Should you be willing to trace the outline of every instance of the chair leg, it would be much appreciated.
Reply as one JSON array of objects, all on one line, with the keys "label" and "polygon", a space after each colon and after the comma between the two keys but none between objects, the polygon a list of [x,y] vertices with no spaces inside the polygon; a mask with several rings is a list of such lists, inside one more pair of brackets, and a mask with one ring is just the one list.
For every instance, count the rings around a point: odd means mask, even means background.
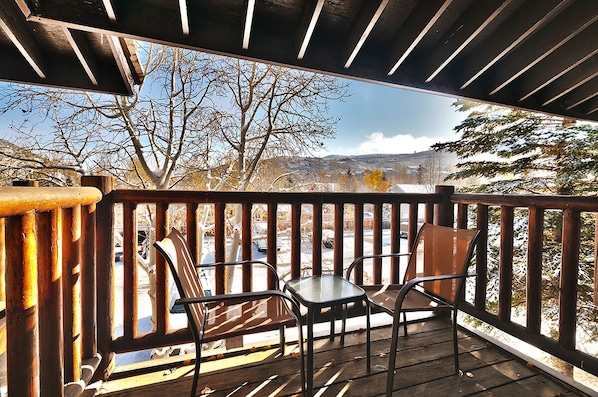
[{"label": "chair leg", "polygon": [[281,325],[279,329],[279,334],[280,342],[279,340],[280,346],[280,350],[281,356],[284,356],[285,354],[286,341],[285,336],[285,326],[283,325]]},{"label": "chair leg", "polygon": [[407,328],[406,312],[401,312],[403,319],[403,324],[404,336],[407,336],[408,333]]},{"label": "chair leg", "polygon": [[196,397],[196,393],[197,389],[199,374],[200,374],[201,352],[202,347],[201,343],[195,343],[196,351],[196,359],[194,371],[194,375],[192,387],[191,392],[191,397]]},{"label": "chair leg", "polygon": [[394,381],[394,371],[396,360],[396,349],[397,351],[400,323],[400,313],[395,313],[393,316],[393,322],[391,344],[389,354],[389,359],[387,372],[386,395],[388,397],[392,396]]},{"label": "chair leg", "polygon": [[306,382],[305,358],[304,346],[303,331],[302,325],[300,319],[297,323],[298,333],[298,344],[300,352],[301,368],[300,372],[301,382],[301,389],[303,397],[307,397]]},{"label": "chair leg", "polygon": [[457,332],[457,310],[453,309],[452,327],[453,337],[454,356],[455,374],[458,375],[459,371],[459,353],[458,349]]}]

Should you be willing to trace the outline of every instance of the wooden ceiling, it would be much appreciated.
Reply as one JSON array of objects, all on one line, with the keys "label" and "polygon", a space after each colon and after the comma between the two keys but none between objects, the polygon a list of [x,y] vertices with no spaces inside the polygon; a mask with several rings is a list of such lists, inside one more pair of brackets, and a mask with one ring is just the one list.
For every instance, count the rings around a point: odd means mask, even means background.
[{"label": "wooden ceiling", "polygon": [[128,92],[139,74],[128,39],[150,41],[278,64],[401,87],[523,108],[580,119],[598,121],[598,1],[592,0],[125,0],[3,0],[0,6],[0,79],[111,92]]}]

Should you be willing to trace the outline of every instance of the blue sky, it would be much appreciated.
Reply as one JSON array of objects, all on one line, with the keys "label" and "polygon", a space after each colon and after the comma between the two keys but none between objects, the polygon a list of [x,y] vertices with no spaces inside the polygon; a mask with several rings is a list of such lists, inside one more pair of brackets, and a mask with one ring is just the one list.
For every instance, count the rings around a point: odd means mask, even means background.
[{"label": "blue sky", "polygon": [[330,114],[341,117],[337,127],[337,139],[325,141],[327,151],[319,155],[336,154],[404,153],[427,150],[431,144],[441,141],[453,140],[458,137],[452,129],[466,117],[466,113],[456,111],[452,104],[457,98],[437,95],[364,82],[351,81],[349,91],[352,95],[344,101],[332,104]]}]

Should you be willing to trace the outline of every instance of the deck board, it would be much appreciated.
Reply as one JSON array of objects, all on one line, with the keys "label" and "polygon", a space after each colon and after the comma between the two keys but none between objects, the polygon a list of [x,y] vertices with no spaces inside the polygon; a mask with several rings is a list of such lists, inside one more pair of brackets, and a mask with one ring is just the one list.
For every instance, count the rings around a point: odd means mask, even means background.
[{"label": "deck board", "polygon": [[[523,396],[584,396],[580,392],[543,374],[537,369],[474,336],[459,331],[460,366],[463,372],[462,376],[454,376],[450,325],[441,319],[410,325],[408,337],[400,337],[394,386],[396,396],[512,396],[516,394]],[[338,336],[334,341],[324,338],[316,340],[314,359],[314,393],[318,396],[382,396],[385,389],[390,331],[390,327],[382,327],[372,330],[372,371],[367,373],[365,361],[365,332],[355,332],[347,335],[345,346],[341,346]],[[202,370],[198,390],[206,388],[211,391],[209,397],[240,396],[297,396],[300,390],[299,361],[288,353],[293,350],[297,352],[296,346],[288,346],[284,357],[276,357],[276,349],[254,353],[202,363]],[[163,371],[106,382],[99,391],[98,396],[107,397],[127,397],[188,396],[191,385],[193,366],[184,366],[168,371]]]}]

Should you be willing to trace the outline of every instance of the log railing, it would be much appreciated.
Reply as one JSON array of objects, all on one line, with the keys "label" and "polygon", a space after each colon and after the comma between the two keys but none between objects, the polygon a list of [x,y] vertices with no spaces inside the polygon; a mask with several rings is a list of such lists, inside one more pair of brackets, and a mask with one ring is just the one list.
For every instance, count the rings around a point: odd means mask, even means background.
[{"label": "log railing", "polygon": [[[453,194],[452,187],[439,187],[431,194],[281,193],[113,190],[111,178],[89,177],[81,181],[88,187],[72,188],[0,187],[0,273],[0,302],[6,301],[8,384],[10,396],[77,395],[91,378],[100,356],[102,360],[96,378],[108,377],[113,367],[115,354],[182,343],[192,340],[186,328],[173,329],[170,323],[168,278],[165,263],[159,258],[151,259],[152,285],[156,291],[154,327],[148,332],[140,332],[137,282],[141,259],[137,252],[137,229],[148,222],[155,226],[155,239],[161,239],[173,225],[183,230],[198,261],[228,261],[234,234],[240,232],[240,259],[250,259],[255,252],[252,246],[254,226],[257,222],[266,226],[266,247],[277,247],[281,233],[288,243],[284,264],[276,249],[268,249],[265,258],[287,277],[328,272],[341,274],[352,258],[369,252],[398,251],[411,244],[420,222],[429,222],[481,229],[483,233],[476,252],[476,283],[468,290],[463,310],[468,314],[589,372],[598,376],[598,359],[576,348],[578,290],[580,273],[580,246],[596,245],[596,238],[589,242],[581,234],[583,219],[598,213],[598,200],[594,198]],[[545,265],[543,237],[547,232],[545,219],[556,214],[563,220],[556,229],[562,261],[558,271],[558,337],[547,335],[542,328],[542,269]],[[115,283],[114,230],[122,232],[122,318],[115,318]],[[512,310],[522,296],[513,284],[514,272],[519,267],[525,268],[525,320],[515,319]],[[385,276],[375,262],[367,269],[358,269],[355,280],[379,282]],[[262,281],[249,269],[241,269],[235,278],[241,279],[239,289],[250,290]],[[497,260],[498,276],[496,305],[488,297],[491,280],[489,270]],[[218,294],[227,287],[227,274],[214,274],[213,286]],[[525,259],[516,247],[523,237],[526,245]],[[524,232],[518,232],[523,211],[526,224]],[[204,236],[209,236],[210,254],[206,256]],[[401,246],[400,241],[406,231],[409,240]],[[323,240],[331,239],[331,248],[323,247]],[[123,326],[118,335],[114,327],[118,324]],[[594,306],[598,302],[594,286]],[[271,288],[273,280],[265,280]]]},{"label": "log railing", "polygon": [[[596,261],[598,244],[596,222],[598,211],[598,197],[453,194],[452,201],[458,206],[457,216],[459,227],[476,227],[483,231],[477,247],[476,264],[477,275],[474,290],[470,292],[470,300],[461,306],[464,311],[488,324],[594,375],[598,375],[598,357],[578,349],[577,343],[579,302],[578,298],[582,277],[594,277],[593,284],[586,279],[584,288],[592,291],[593,299],[588,310],[598,311],[598,276]],[[557,245],[555,257],[560,257],[560,266],[552,271],[554,280],[543,280],[543,268],[554,259],[546,257],[545,236],[551,232]],[[492,245],[497,246],[498,274],[497,305],[488,303],[490,271],[489,262],[496,252],[488,252]],[[542,319],[542,303],[550,298],[554,303],[552,309],[558,309],[557,337],[552,336],[548,330],[542,328],[546,321]],[[516,300],[513,282],[516,278],[525,278],[524,291],[518,291]],[[584,259],[585,272],[580,272],[580,255],[582,244],[586,247],[584,252],[591,251]],[[582,218],[589,222],[590,233],[582,236]],[[499,233],[492,244],[488,236],[491,230]],[[552,230],[548,230],[546,219],[549,215],[553,219]],[[558,296],[551,299],[544,290],[550,288],[557,290],[551,294]],[[517,306],[524,307],[517,317],[512,308]]]},{"label": "log railing", "polygon": [[59,396],[81,394],[93,371],[83,368],[97,368],[98,362],[95,327],[83,321],[84,313],[93,313],[96,304],[95,287],[95,209],[103,194],[98,189],[90,187],[64,188],[45,188],[29,187],[0,187],[0,270],[3,274],[0,292],[0,299],[5,302],[7,382],[9,396]]}]

